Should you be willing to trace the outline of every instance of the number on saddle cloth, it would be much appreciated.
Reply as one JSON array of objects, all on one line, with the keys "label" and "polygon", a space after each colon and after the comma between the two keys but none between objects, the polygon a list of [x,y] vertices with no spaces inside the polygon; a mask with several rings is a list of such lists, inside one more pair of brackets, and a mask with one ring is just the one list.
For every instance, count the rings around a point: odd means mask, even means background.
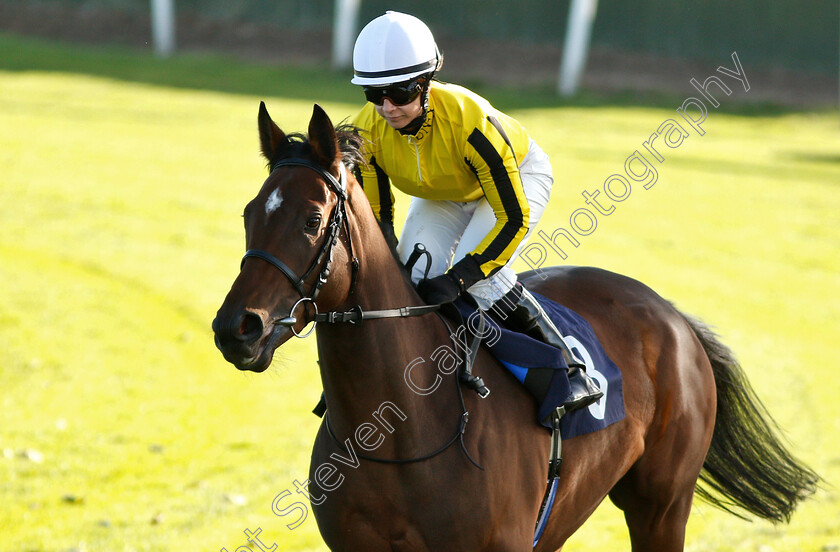
[{"label": "number on saddle cloth", "polygon": [[[532,292],[569,344],[576,349],[585,362],[587,373],[596,379],[605,395],[599,402],[563,417],[563,434],[566,439],[601,429],[624,418],[621,373],[600,344],[592,328],[585,319],[573,311],[536,293]],[[498,323],[498,336],[485,342],[492,354],[537,400],[537,422],[551,430],[551,415],[556,407],[564,402],[570,391],[566,363],[559,349],[518,332],[511,331]],[[476,306],[459,301],[455,303],[464,319],[469,319]]]}]

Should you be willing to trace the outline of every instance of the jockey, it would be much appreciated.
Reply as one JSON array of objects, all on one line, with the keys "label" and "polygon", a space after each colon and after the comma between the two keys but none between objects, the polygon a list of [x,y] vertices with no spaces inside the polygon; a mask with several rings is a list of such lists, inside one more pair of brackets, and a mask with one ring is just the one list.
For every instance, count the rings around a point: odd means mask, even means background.
[{"label": "jockey", "polygon": [[[483,311],[492,310],[508,329],[525,333],[561,350],[568,364],[572,393],[565,405],[568,412],[596,402],[603,395],[537,301],[519,282],[511,266],[546,208],[553,182],[549,158],[517,121],[492,107],[485,99],[460,86],[432,80],[442,64],[442,56],[428,27],[414,16],[390,11],[366,24],[357,38],[353,54],[354,74],[351,83],[362,86],[367,102],[353,122],[369,142],[365,150],[366,166],[358,167],[357,174],[386,238],[405,264],[416,242],[423,243],[433,259],[427,280],[417,265],[410,276],[427,303],[448,303],[467,291]],[[412,197],[399,243],[394,235],[392,185]]]}]

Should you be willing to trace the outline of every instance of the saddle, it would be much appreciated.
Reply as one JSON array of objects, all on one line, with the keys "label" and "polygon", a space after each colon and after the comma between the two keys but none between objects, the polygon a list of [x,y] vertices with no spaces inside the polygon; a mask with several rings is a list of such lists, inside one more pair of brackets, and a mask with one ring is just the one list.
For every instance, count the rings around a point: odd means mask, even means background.
[{"label": "saddle", "polygon": [[[547,428],[553,429],[552,416],[568,397],[570,390],[567,372],[568,366],[560,350],[521,333],[508,330],[490,315],[479,310],[471,300],[459,298],[453,305],[461,333],[454,337],[460,340],[463,328],[469,329],[471,339],[481,341],[501,364],[528,390],[537,403],[536,421]],[[597,381],[605,396],[590,407],[568,413],[562,419],[562,431],[564,438],[570,438],[601,429],[624,418],[621,372],[605,352],[588,322],[575,312],[536,293],[532,293],[578,355],[584,360],[588,374]],[[473,374],[468,366],[466,377],[480,378],[481,374]],[[477,318],[483,318],[483,329],[478,329]]]},{"label": "saddle", "polygon": [[[508,330],[466,298],[459,298],[454,304],[442,306],[443,314],[452,322],[449,330],[453,345],[463,355],[463,369],[458,372],[465,386],[474,390],[484,399],[492,391],[480,375],[473,373],[473,361],[480,346],[485,345],[494,356],[533,396],[537,404],[536,421],[550,430],[554,430],[556,409],[564,403],[570,392],[566,361],[559,350],[524,334]],[[589,323],[575,312],[536,293],[532,292],[578,356],[584,360],[588,374],[596,380],[605,397],[588,407],[562,416],[561,427],[563,436],[567,439],[602,429],[624,418],[624,408],[621,373],[602,347]],[[312,412],[321,418],[327,406],[323,394]]]},{"label": "saddle", "polygon": [[[459,299],[453,306],[463,326],[470,328],[475,336],[470,351],[477,351],[477,344],[482,341],[496,358],[529,392],[537,402],[537,422],[551,430],[551,444],[546,486],[536,522],[533,543],[535,548],[543,533],[552,510],[559,483],[562,461],[562,440],[599,430],[623,419],[625,415],[620,371],[605,352],[588,322],[575,312],[540,295],[531,292],[563,335],[568,344],[585,363],[588,375],[597,379],[604,396],[596,403],[586,408],[566,413],[563,405],[570,393],[567,364],[560,350],[523,334],[508,330],[490,315],[481,311],[468,299]],[[461,373],[462,381],[485,397],[491,393],[479,376],[472,373],[473,356],[467,356],[464,368]],[[472,323],[477,317],[481,320],[479,324]]]}]

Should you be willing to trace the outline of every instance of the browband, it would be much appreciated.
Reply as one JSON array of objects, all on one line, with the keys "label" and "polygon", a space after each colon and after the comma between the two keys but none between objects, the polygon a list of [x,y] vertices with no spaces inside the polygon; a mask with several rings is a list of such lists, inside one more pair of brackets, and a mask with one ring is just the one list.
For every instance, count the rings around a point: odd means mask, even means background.
[{"label": "browband", "polygon": [[346,169],[342,162],[340,165],[340,175],[338,180],[328,171],[323,167],[308,159],[301,157],[283,158],[271,166],[271,172],[282,166],[300,166],[308,168],[314,171],[327,181],[328,184],[342,199],[347,200],[347,186]]}]

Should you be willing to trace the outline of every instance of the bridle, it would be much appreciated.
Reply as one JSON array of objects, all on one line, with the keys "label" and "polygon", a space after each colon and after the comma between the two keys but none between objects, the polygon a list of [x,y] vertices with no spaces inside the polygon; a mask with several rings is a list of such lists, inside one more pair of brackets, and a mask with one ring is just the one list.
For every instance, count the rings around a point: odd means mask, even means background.
[{"label": "bridle", "polygon": [[[311,169],[324,179],[339,200],[330,217],[328,235],[318,253],[304,274],[300,277],[284,263],[272,254],[260,249],[247,249],[240,266],[240,270],[248,258],[259,258],[277,268],[290,282],[302,297],[292,307],[288,316],[276,322],[280,326],[289,327],[295,336],[303,338],[311,334],[318,322],[335,323],[345,322],[357,324],[367,319],[396,318],[425,315],[440,310],[441,305],[406,306],[398,308],[364,312],[358,305],[348,311],[319,313],[315,299],[329,278],[334,248],[342,227],[345,228],[352,265],[350,295],[355,288],[359,263],[353,252],[351,232],[346,214],[347,188],[346,169],[342,163],[338,180],[321,166],[305,158],[295,157],[280,160],[271,167],[271,173],[281,167],[297,166]],[[459,426],[453,437],[435,451],[410,459],[382,459],[359,454],[359,458],[377,462],[401,464],[419,462],[437,456],[457,442],[471,463],[480,469],[484,469],[470,455],[464,442],[464,435],[469,415],[466,408],[458,379],[456,380],[462,413],[459,418]],[[298,323],[294,313],[299,304],[310,302],[315,310],[314,323],[309,331],[304,334],[298,334],[293,327]],[[471,366],[475,357],[480,339],[476,339],[464,360],[464,374],[460,377],[471,387],[477,390],[478,384],[486,390],[478,394],[483,398],[489,394],[481,379],[471,375]],[[322,269],[307,295],[304,283],[323,262]],[[429,255],[423,247],[417,247],[408,262],[412,266],[421,254]],[[344,444],[336,437],[327,416],[325,423],[330,436],[342,449]],[[441,318],[453,340],[455,335],[445,318]]]},{"label": "bridle", "polygon": [[[270,174],[282,167],[304,167],[314,171],[323,179],[339,199],[331,215],[328,225],[328,234],[320,250],[302,276],[298,276],[289,266],[267,251],[256,249],[248,249],[241,260],[240,271],[248,258],[257,258],[269,263],[285,275],[301,297],[292,307],[288,316],[277,321],[278,325],[290,328],[296,337],[304,338],[310,335],[318,322],[335,323],[345,322],[358,323],[366,319],[418,316],[430,313],[439,309],[441,305],[412,306],[374,311],[363,311],[359,305],[348,311],[319,313],[315,301],[321,289],[328,282],[333,258],[333,251],[343,226],[345,229],[352,266],[351,272],[350,295],[354,291],[360,264],[353,251],[352,237],[346,212],[346,202],[348,198],[346,168],[341,163],[338,179],[320,165],[304,157],[292,157],[279,160],[271,168]],[[314,323],[309,331],[304,334],[298,334],[293,327],[298,323],[294,313],[298,306],[310,302],[315,310]],[[321,270],[308,293],[305,288],[306,282],[320,265]]]},{"label": "bridle", "polygon": [[[314,330],[315,325],[305,334],[299,334],[293,329],[297,322],[294,312],[301,303],[312,303],[317,317],[318,311],[315,301],[321,289],[328,282],[333,258],[333,250],[343,225],[345,228],[352,262],[351,293],[355,287],[359,261],[353,254],[352,240],[346,215],[347,185],[346,168],[341,163],[338,179],[320,165],[304,157],[292,157],[279,160],[271,168],[270,174],[282,167],[304,167],[314,171],[325,181],[330,189],[337,195],[338,201],[330,217],[328,225],[328,234],[320,250],[302,276],[298,276],[291,268],[272,254],[260,249],[248,249],[241,260],[240,271],[248,258],[259,258],[277,268],[291,283],[302,297],[291,308],[289,315],[278,322],[281,326],[290,327],[296,337],[306,337]],[[306,282],[319,265],[323,267],[308,293],[305,288]]]}]

